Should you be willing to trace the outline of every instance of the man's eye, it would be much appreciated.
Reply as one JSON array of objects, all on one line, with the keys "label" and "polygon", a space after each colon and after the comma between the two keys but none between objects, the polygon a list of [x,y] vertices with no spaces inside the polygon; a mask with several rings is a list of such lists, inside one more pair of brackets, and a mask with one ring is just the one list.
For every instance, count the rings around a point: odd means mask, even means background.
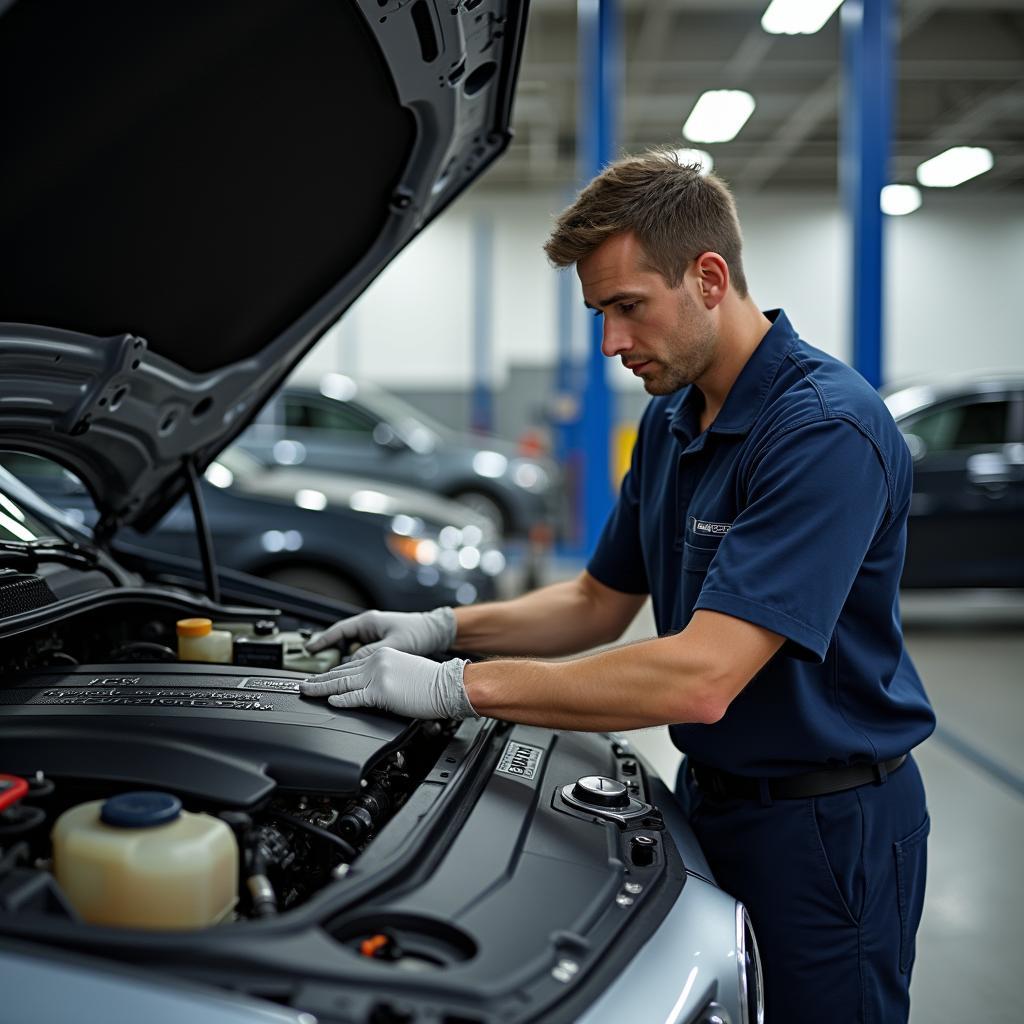
[{"label": "man's eye", "polygon": [[629,314],[633,312],[638,304],[639,303],[634,302],[630,303],[624,303],[620,304],[619,308],[621,312],[625,314]]}]

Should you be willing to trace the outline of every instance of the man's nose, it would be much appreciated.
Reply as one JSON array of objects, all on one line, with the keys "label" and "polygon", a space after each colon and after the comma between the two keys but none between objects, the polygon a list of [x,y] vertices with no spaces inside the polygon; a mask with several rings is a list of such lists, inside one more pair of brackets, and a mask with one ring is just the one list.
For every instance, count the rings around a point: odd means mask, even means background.
[{"label": "man's nose", "polygon": [[603,325],[603,331],[601,353],[607,357],[613,357],[629,349],[631,345],[628,329],[613,322],[606,316]]}]

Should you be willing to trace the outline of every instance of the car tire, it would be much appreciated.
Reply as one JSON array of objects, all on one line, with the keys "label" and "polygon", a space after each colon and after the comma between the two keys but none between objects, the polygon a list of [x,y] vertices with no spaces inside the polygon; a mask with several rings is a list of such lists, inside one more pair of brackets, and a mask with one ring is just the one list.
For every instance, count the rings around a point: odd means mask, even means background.
[{"label": "car tire", "polygon": [[471,489],[458,492],[452,495],[452,499],[468,506],[472,511],[489,521],[500,534],[507,535],[510,531],[510,518],[506,508],[498,499],[487,493]]},{"label": "car tire", "polygon": [[370,604],[365,593],[359,588],[343,577],[335,573],[310,566],[284,566],[269,570],[262,574],[267,581],[277,583],[318,594],[358,608],[367,608]]}]

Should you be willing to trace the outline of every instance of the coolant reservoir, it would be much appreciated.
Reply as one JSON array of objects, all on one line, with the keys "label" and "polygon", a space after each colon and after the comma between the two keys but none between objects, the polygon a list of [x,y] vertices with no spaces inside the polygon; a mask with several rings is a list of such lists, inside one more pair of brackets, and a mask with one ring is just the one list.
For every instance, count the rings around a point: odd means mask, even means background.
[{"label": "coolant reservoir", "polygon": [[207,618],[189,618],[178,620],[176,624],[178,653],[179,660],[224,663],[231,663],[233,639],[230,631],[213,629],[211,620]]},{"label": "coolant reservoir", "polygon": [[190,929],[213,925],[223,920],[234,908],[238,890],[238,848],[228,824],[207,814],[183,811],[179,800],[171,794],[159,792],[134,792],[74,806],[59,816],[52,831],[54,874],[70,902],[87,922],[99,925],[153,929]]},{"label": "coolant reservoir", "polygon": [[341,654],[337,648],[330,648],[314,653],[306,653],[305,644],[311,634],[298,632],[283,632],[279,634],[283,649],[283,668],[299,672],[320,673],[328,671],[340,664]]}]

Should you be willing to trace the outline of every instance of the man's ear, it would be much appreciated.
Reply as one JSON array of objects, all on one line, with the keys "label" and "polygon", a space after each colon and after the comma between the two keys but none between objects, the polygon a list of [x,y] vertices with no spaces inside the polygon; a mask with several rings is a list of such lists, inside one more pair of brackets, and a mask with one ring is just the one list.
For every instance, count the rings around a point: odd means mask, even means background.
[{"label": "man's ear", "polygon": [[728,289],[730,279],[728,265],[723,257],[717,253],[709,251],[698,256],[693,263],[700,296],[707,310],[714,309],[724,298]]}]

